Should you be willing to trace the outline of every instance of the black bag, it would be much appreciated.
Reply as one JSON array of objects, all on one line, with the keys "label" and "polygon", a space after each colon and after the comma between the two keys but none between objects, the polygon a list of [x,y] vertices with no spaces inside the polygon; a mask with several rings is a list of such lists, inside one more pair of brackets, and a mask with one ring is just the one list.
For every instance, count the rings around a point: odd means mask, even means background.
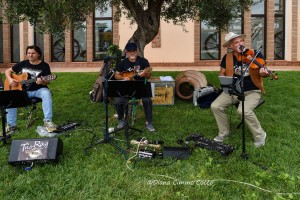
[{"label": "black bag", "polygon": [[[104,63],[100,70],[97,78],[96,81],[95,81],[91,91],[89,92],[90,96],[91,103],[92,102],[102,102],[103,100],[103,76],[105,76],[106,80],[114,80],[114,78],[115,68],[114,70],[111,66],[111,62],[110,61],[108,62],[104,62]],[[106,74],[103,74],[103,71],[104,67],[108,67],[107,68]],[[105,66],[106,65],[108,66]]]},{"label": "black bag", "polygon": [[222,90],[217,90],[205,96],[202,96],[197,98],[197,102],[200,108],[204,109],[209,108],[210,108],[211,103],[222,93]]},{"label": "black bag", "polygon": [[91,101],[96,103],[97,102],[102,102],[103,100],[103,82],[102,71],[102,67],[99,73],[99,76],[98,77],[94,83],[93,87],[89,94],[90,94],[90,99]]}]

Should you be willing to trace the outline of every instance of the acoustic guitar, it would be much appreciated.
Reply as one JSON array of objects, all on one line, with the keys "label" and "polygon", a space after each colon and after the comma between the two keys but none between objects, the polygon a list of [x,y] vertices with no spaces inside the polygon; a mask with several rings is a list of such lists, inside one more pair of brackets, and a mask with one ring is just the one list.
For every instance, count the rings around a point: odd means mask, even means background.
[{"label": "acoustic guitar", "polygon": [[152,71],[152,68],[150,67],[145,68],[144,70],[140,70],[139,67],[140,66],[136,66],[133,71],[127,72],[122,72],[121,76],[123,77],[127,77],[131,79],[129,80],[134,80],[134,76],[135,77],[139,74],[137,73],[144,72],[148,73]]},{"label": "acoustic guitar", "polygon": [[[31,83],[36,82],[36,81],[38,77],[32,79],[28,79],[28,74],[26,73],[21,73],[23,74],[15,75],[17,74],[12,74],[12,78],[17,80],[19,81],[17,86],[10,86],[7,78],[5,81],[4,84],[4,90],[23,90],[23,86]],[[41,77],[43,79],[41,80],[51,81],[55,80],[57,77],[54,73],[53,75],[49,75]]]}]

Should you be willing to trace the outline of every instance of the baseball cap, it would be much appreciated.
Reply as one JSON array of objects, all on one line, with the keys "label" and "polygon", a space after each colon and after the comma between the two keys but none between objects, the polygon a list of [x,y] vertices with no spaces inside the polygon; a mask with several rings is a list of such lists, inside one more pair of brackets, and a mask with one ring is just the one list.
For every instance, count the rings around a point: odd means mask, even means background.
[{"label": "baseball cap", "polygon": [[126,50],[129,51],[133,51],[137,50],[137,44],[135,43],[127,43],[125,47]]}]

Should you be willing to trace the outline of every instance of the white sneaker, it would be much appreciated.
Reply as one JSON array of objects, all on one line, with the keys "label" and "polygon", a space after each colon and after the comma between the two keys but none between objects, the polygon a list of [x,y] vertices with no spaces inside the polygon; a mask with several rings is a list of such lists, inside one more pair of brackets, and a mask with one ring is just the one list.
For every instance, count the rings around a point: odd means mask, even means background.
[{"label": "white sneaker", "polygon": [[266,135],[266,134],[264,131],[262,139],[255,142],[254,143],[255,147],[257,148],[261,147],[265,145]]},{"label": "white sneaker", "polygon": [[10,135],[14,133],[17,129],[17,127],[16,126],[12,126],[8,124],[6,127],[6,131],[5,129],[7,135]]},{"label": "white sneaker", "polygon": [[51,121],[44,121],[44,125],[47,131],[49,132],[53,132],[57,130],[57,125],[56,125]]},{"label": "white sneaker", "polygon": [[219,136],[216,136],[213,140],[217,142],[223,142],[226,136],[227,138],[228,135],[223,136],[217,135]]}]

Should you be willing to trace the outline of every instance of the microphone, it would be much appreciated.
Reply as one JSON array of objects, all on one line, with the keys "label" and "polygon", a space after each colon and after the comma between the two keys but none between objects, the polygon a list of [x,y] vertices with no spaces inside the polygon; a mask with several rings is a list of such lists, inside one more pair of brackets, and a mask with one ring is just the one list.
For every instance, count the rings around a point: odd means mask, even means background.
[{"label": "microphone", "polygon": [[245,46],[241,45],[240,44],[239,48],[243,53],[246,49]]}]

